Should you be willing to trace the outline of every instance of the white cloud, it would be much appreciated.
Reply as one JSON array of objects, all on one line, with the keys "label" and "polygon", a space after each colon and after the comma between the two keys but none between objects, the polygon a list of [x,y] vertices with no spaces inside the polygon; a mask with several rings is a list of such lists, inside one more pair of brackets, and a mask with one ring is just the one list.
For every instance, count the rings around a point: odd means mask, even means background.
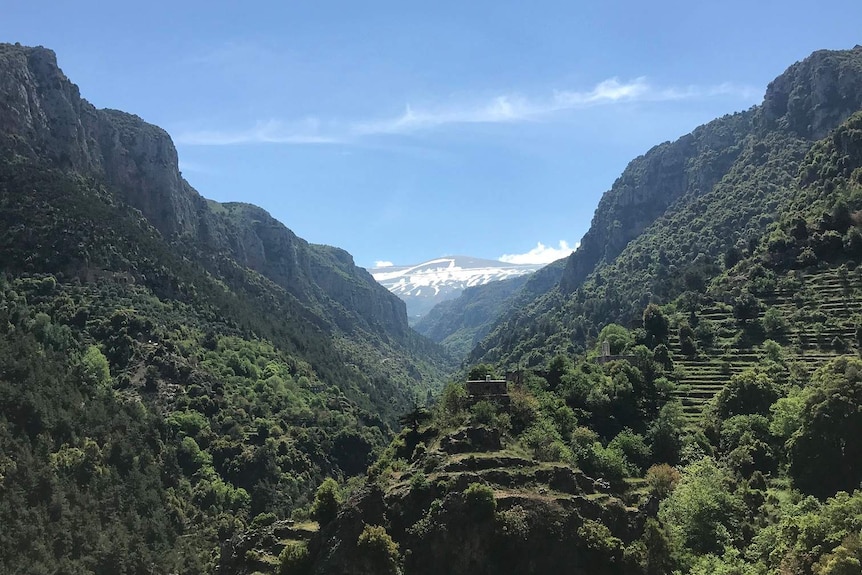
[{"label": "white cloud", "polygon": [[498,95],[484,101],[455,103],[419,109],[407,104],[403,113],[393,117],[369,120],[333,121],[323,123],[314,117],[295,122],[285,122],[274,120],[258,123],[254,128],[237,131],[209,130],[179,134],[177,143],[191,145],[229,145],[258,143],[313,144],[347,143],[368,136],[407,134],[453,125],[514,123],[540,120],[555,114],[602,105],[611,105],[629,102],[656,102],[729,96],[749,99],[756,92],[752,89],[727,83],[711,86],[660,87],[652,85],[643,76],[627,82],[612,78],[600,82],[590,90],[578,91],[562,90],[543,97],[528,97],[517,94]]},{"label": "white cloud", "polygon": [[394,263],[390,261],[380,260],[374,262],[374,268],[382,268],[393,267]]},{"label": "white cloud", "polygon": [[570,255],[579,245],[579,243],[572,247],[564,240],[560,240],[557,248],[547,246],[540,242],[538,242],[536,247],[525,253],[519,254],[505,254],[499,257],[499,260],[507,263],[518,264],[547,264]]}]

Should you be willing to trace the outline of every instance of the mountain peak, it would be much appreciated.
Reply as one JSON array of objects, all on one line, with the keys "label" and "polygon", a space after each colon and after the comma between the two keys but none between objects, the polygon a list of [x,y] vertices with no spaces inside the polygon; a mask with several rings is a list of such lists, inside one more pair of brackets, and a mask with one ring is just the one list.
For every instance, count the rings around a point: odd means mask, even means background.
[{"label": "mountain peak", "polygon": [[762,107],[767,129],[777,127],[787,129],[804,138],[820,139],[851,114],[862,106],[862,94],[858,89],[862,75],[862,46],[857,46],[849,50],[820,50],[792,65],[768,85]]},{"label": "mountain peak", "polygon": [[408,315],[411,322],[417,321],[440,302],[458,297],[466,288],[532,273],[541,268],[545,264],[515,264],[467,256],[444,256],[426,261],[419,264],[381,267],[370,270],[375,279],[406,302]]}]

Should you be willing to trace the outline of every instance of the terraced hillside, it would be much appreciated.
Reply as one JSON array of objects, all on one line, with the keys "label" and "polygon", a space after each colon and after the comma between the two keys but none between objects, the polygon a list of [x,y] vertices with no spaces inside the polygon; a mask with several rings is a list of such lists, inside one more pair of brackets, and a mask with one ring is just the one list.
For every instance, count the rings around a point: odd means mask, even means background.
[{"label": "terraced hillside", "polygon": [[[371,478],[341,509],[335,521],[321,525],[319,531],[303,531],[283,523],[265,526],[232,541],[223,548],[219,573],[278,573],[278,553],[299,541],[308,572],[353,573],[341,565],[367,566],[369,555],[359,542],[371,526],[381,526],[396,552],[403,552],[403,572],[420,573],[496,573],[517,565],[517,572],[556,572],[566,565],[579,565],[595,573],[633,573],[636,567],[624,557],[624,545],[632,542],[643,525],[640,491],[592,479],[571,464],[536,460],[515,441],[494,428],[470,424],[442,431],[433,425],[404,431],[390,447],[390,456],[399,464],[370,470]],[[613,544],[598,548],[589,538],[597,529]],[[371,572],[393,572],[378,564]]]},{"label": "terraced hillside", "polygon": [[[679,384],[673,394],[682,402],[685,416],[690,422],[699,420],[706,404],[721,390],[731,377],[757,365],[768,353],[762,342],[765,336],[781,343],[783,359],[798,373],[811,373],[830,359],[843,354],[858,354],[860,349],[857,331],[862,311],[862,268],[850,269],[846,265],[818,270],[794,271],[780,280],[775,288],[760,293],[757,316],[748,321],[748,326],[742,326],[731,305],[717,301],[696,311],[697,322],[706,322],[714,328],[715,338],[712,347],[693,356],[684,355],[676,332],[669,340]],[[761,341],[750,346],[742,334],[747,330]]]}]

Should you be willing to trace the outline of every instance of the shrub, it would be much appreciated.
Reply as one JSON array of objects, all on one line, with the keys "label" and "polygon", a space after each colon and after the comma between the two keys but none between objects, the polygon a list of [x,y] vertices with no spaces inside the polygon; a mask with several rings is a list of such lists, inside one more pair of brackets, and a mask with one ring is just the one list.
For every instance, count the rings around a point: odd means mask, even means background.
[{"label": "shrub", "polygon": [[410,486],[412,491],[422,491],[431,486],[428,480],[426,475],[422,471],[418,471],[414,473],[410,480]]},{"label": "shrub", "polygon": [[334,520],[337,515],[341,502],[338,485],[333,478],[327,478],[320,486],[316,492],[314,501],[312,507],[312,517],[322,525],[325,525]]},{"label": "shrub", "polygon": [[620,482],[633,471],[625,455],[619,448],[611,447],[604,447],[598,442],[593,444],[591,456],[585,470],[611,482],[616,483]]},{"label": "shrub", "polygon": [[311,573],[311,560],[306,542],[302,541],[290,541],[281,552],[279,556],[279,575],[305,575]]},{"label": "shrub", "polygon": [[638,468],[639,474],[650,460],[651,452],[642,435],[635,433],[630,429],[626,428],[617,435],[608,445],[609,448],[617,449],[621,451],[629,462]]},{"label": "shrub", "polygon": [[497,379],[497,375],[493,366],[489,364],[482,363],[474,366],[468,371],[468,380],[476,381],[483,380],[490,376],[491,379]]},{"label": "shrub", "polygon": [[265,513],[261,513],[254,517],[251,524],[251,528],[259,528],[271,525],[275,523],[276,519],[275,513],[267,512]]},{"label": "shrub", "polygon": [[467,394],[464,386],[456,383],[448,383],[443,391],[438,406],[440,418],[445,424],[456,424],[461,422],[463,418],[463,414],[467,404]]},{"label": "shrub", "polygon": [[493,516],[496,510],[496,500],[492,489],[485,485],[478,483],[471,483],[464,492],[465,501],[470,511],[481,517],[486,517]]},{"label": "shrub", "polygon": [[360,558],[368,572],[392,575],[398,574],[399,569],[399,545],[393,541],[391,537],[382,526],[365,525],[357,540],[357,550]]},{"label": "shrub", "polygon": [[622,548],[622,541],[613,535],[608,527],[602,523],[587,518],[582,525],[578,528],[578,536],[584,544],[587,549],[608,554],[617,554],[621,552]]},{"label": "shrub", "polygon": [[529,516],[526,510],[520,505],[516,505],[511,508],[501,512],[497,515],[500,528],[502,532],[511,537],[524,541],[528,538],[530,531],[530,525]]},{"label": "shrub", "polygon": [[646,481],[651,494],[659,499],[663,499],[671,493],[679,482],[681,477],[679,472],[676,468],[665,463],[651,466],[647,471],[646,476]]},{"label": "shrub", "polygon": [[542,418],[522,434],[521,439],[524,445],[530,449],[534,457],[541,461],[570,461],[573,455],[570,449],[563,443],[561,435],[554,425],[546,419]]}]

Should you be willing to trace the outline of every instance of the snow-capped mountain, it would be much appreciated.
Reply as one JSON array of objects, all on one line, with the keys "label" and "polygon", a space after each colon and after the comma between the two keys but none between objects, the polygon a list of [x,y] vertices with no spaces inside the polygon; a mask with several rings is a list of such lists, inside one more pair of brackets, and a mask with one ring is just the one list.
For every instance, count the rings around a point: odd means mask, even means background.
[{"label": "snow-capped mountain", "polygon": [[423,316],[439,302],[458,297],[465,288],[531,273],[541,268],[544,264],[528,264],[522,265],[462,256],[448,256],[435,259],[416,265],[375,268],[370,270],[375,279],[406,302],[408,317],[411,324]]}]

